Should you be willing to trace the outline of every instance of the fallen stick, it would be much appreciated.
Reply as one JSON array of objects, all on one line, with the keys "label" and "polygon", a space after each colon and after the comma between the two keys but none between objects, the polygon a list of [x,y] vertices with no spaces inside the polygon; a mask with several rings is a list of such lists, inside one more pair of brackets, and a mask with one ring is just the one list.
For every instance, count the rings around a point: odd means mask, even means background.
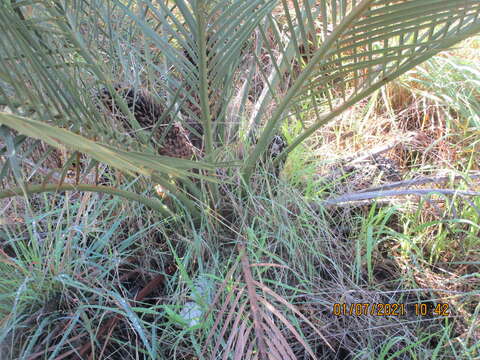
[{"label": "fallen stick", "polygon": [[342,203],[359,201],[360,200],[365,200],[388,197],[412,195],[421,196],[429,195],[433,194],[469,196],[480,196],[480,192],[470,191],[466,191],[451,189],[408,189],[406,190],[390,190],[380,191],[358,192],[346,194],[336,198],[331,198],[323,201],[323,204],[327,206],[332,205],[336,205]]},{"label": "fallen stick", "polygon": [[354,165],[374,158],[394,148],[400,144],[406,144],[411,143],[414,139],[414,133],[409,133],[401,138],[387,144],[381,145],[374,148],[369,151],[365,151],[360,155],[356,155],[348,157],[344,160],[346,164],[350,164]]},{"label": "fallen stick", "polygon": [[403,187],[417,186],[429,183],[437,183],[435,184],[443,183],[450,180],[456,181],[461,180],[476,179],[480,179],[480,173],[476,173],[466,176],[457,176],[453,177],[449,176],[433,177],[426,177],[409,180],[404,180],[390,183],[379,186],[358,191],[360,193],[376,191],[380,191]]}]

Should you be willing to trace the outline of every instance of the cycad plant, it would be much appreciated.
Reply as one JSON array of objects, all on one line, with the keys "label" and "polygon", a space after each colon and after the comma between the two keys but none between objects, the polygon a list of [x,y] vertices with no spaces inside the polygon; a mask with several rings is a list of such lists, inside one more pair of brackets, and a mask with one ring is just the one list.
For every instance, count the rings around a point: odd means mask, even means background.
[{"label": "cycad plant", "polygon": [[[435,54],[480,31],[480,2],[476,0],[259,0],[55,0],[33,1],[4,0],[0,4],[0,184],[11,184],[13,178],[19,186],[0,189],[0,198],[44,192],[77,190],[108,193],[139,202],[166,215],[189,214],[196,218],[208,216],[223,199],[226,183],[237,184],[239,198],[250,190],[254,184],[256,167],[266,159],[277,165],[296,147],[322,126],[384,85]],[[242,243],[242,270],[246,286],[241,288],[231,310],[239,314],[235,321],[242,331],[232,332],[226,346],[223,338],[228,322],[216,344],[207,339],[202,354],[211,352],[213,359],[220,345],[235,358],[266,357],[295,358],[277,326],[270,320],[275,314],[314,358],[314,353],[284,317],[266,300],[277,301],[302,317],[297,310],[261,283],[254,280]],[[292,118],[302,124],[303,131],[292,140],[279,156],[268,160],[272,141],[283,124]],[[97,181],[87,181],[87,173],[96,171],[99,165],[114,169],[141,186],[124,187],[99,185]],[[179,143],[167,141],[170,131],[200,140],[188,156],[173,157],[161,149]],[[137,115],[136,96],[141,97],[144,89],[148,90],[148,101],[155,103],[154,117],[147,127]],[[46,159],[51,158],[55,148],[69,153],[60,169],[45,169]],[[241,317],[246,303],[238,301],[247,293],[253,326]],[[76,183],[65,183],[65,177],[73,162],[77,164]],[[245,342],[253,332],[256,336],[258,352]],[[80,157],[88,159],[81,178],[78,170]],[[32,152],[38,153],[40,148],[45,154],[27,163]],[[124,137],[121,130],[123,126],[136,135]],[[111,107],[102,102],[101,94],[107,94]],[[43,173],[30,180],[26,163],[34,174]],[[157,194],[151,189],[145,189],[145,184],[157,185]],[[118,123],[114,112],[121,113],[123,125]],[[124,99],[127,92],[133,99]]]},{"label": "cycad plant", "polygon": [[[293,117],[302,122],[304,129],[275,161],[279,161],[317,129],[382,86],[431,56],[478,32],[480,4],[473,0],[346,0],[242,1],[238,0],[114,1],[59,1],[25,2],[12,0],[2,2],[0,9],[1,35],[0,104],[9,107],[0,116],[5,147],[2,151],[3,163],[0,180],[12,173],[20,187],[1,192],[2,197],[35,192],[73,189],[69,185],[53,184],[47,177],[41,186],[24,181],[17,149],[27,137],[40,140],[54,147],[88,155],[94,162],[105,163],[131,176],[142,176],[158,184],[195,214],[219,200],[218,183],[227,180],[218,176],[218,168],[239,168],[243,182],[248,188],[256,167],[282,123]],[[179,123],[202,139],[202,147],[193,158],[183,159],[158,156],[159,142],[151,143],[151,132],[162,132],[163,126]],[[155,101],[162,104],[163,114],[154,121],[163,124],[149,129],[142,128],[126,102],[114,89],[119,78],[124,83],[151,88]],[[98,92],[102,87],[110,93],[136,133],[134,145],[126,147],[118,139],[118,129],[106,120],[96,103]],[[76,184],[79,190],[106,191],[141,201],[166,213],[170,211],[164,205],[132,193],[94,185]],[[257,139],[239,155],[236,151],[225,157],[225,151],[231,145],[245,140],[246,135]]]}]

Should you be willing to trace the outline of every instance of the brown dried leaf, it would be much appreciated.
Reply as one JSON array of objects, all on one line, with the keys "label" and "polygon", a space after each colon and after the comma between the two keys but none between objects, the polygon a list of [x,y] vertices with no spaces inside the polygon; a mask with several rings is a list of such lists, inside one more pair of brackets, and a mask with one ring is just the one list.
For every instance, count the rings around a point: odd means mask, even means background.
[{"label": "brown dried leaf", "polygon": [[269,294],[282,304],[289,308],[289,309],[297,315],[309,325],[324,341],[331,350],[334,351],[333,347],[332,347],[323,335],[316,327],[313,323],[306,318],[293,304],[291,304],[282,297],[269,288],[263,284],[255,281],[255,285],[259,287],[267,293]]},{"label": "brown dried leaf", "polygon": [[297,340],[305,349],[310,355],[313,359],[317,359],[316,358],[312,350],[295,328],[283,315],[280,311],[279,311],[272,305],[269,302],[263,298],[259,298],[260,302],[262,302],[268,310],[278,318],[290,331],[295,337]]},{"label": "brown dried leaf", "polygon": [[[223,359],[223,360],[227,360],[229,355],[230,355],[230,350],[235,339],[236,338],[238,338],[241,332],[241,328],[238,327],[240,321],[244,311],[245,310],[246,302],[244,302],[241,306],[238,312],[230,333],[229,337],[227,341],[227,345],[224,352]],[[223,338],[223,334],[222,332],[222,336]]]},{"label": "brown dried leaf", "polygon": [[244,353],[244,350],[248,340],[248,338],[253,327],[249,326],[245,331],[247,320],[244,320],[241,325],[240,328],[235,348],[235,355],[234,360],[242,360],[242,357]]},{"label": "brown dried leaf", "polygon": [[258,305],[258,296],[256,292],[255,282],[252,275],[248,258],[246,252],[245,246],[243,242],[239,242],[239,247],[241,260],[244,279],[247,285],[247,290],[254,324],[254,328],[258,346],[259,350],[259,355],[261,359],[266,359],[266,353],[267,355],[263,330],[261,323],[262,323],[262,312]]},{"label": "brown dried leaf", "polygon": [[282,349],[283,349],[283,354],[287,356],[286,360],[296,360],[296,358],[292,350],[287,341],[272,319],[264,313],[264,318],[266,322],[264,325],[265,327],[269,326],[269,328],[272,334],[271,338],[276,339],[279,343],[277,346]]}]

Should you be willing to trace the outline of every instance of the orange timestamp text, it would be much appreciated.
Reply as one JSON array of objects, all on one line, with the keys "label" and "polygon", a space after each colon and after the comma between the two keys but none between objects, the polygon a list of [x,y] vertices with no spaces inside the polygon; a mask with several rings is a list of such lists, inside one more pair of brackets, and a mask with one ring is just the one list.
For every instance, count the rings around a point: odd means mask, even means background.
[{"label": "orange timestamp text", "polygon": [[333,308],[333,314],[337,316],[403,316],[407,315],[407,312],[413,311],[416,316],[449,316],[449,305],[445,303],[434,304],[432,303],[416,303],[407,308],[406,304],[400,303],[352,303],[348,304],[344,303],[334,303]]}]

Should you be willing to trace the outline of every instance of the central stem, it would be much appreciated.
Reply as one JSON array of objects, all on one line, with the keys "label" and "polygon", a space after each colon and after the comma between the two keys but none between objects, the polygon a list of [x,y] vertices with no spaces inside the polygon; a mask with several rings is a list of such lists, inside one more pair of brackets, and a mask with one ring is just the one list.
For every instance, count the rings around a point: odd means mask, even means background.
[{"label": "central stem", "polygon": [[209,91],[207,57],[207,39],[206,32],[207,32],[205,19],[206,19],[205,5],[204,0],[198,0],[196,10],[197,14],[198,48],[199,67],[200,93],[200,99],[202,122],[204,128],[205,140],[205,146],[207,158],[213,153],[213,142],[212,123],[210,111],[209,96],[208,98]]}]

